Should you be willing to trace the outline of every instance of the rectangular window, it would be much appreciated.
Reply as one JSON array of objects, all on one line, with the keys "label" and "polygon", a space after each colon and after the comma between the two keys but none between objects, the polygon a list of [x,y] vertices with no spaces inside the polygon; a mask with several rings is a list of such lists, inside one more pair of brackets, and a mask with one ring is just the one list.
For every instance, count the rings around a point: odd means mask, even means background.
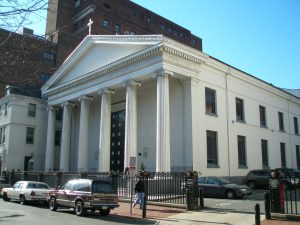
[{"label": "rectangular window", "polygon": [[285,147],[285,143],[280,143],[280,147],[281,157],[281,167],[285,168],[286,166],[286,158]]},{"label": "rectangular window", "polygon": [[264,106],[259,106],[260,121],[260,125],[261,127],[265,127],[267,126],[266,119],[266,110]]},{"label": "rectangular window", "polygon": [[62,108],[58,108],[56,111],[56,120],[58,121],[62,121],[62,117],[63,111],[62,113]]},{"label": "rectangular window", "polygon": [[211,114],[216,114],[216,91],[214,90],[209,88],[205,88],[205,93],[206,109],[206,113]]},{"label": "rectangular window", "polygon": [[75,8],[79,7],[80,5],[80,0],[75,0]]},{"label": "rectangular window", "polygon": [[55,54],[47,52],[44,52],[43,55],[43,59],[45,63],[52,64],[55,62]]},{"label": "rectangular window", "polygon": [[34,128],[30,127],[27,127],[26,130],[26,144],[34,144]]},{"label": "rectangular window", "polygon": [[282,112],[278,112],[279,125],[279,129],[280,131],[284,131],[284,124],[283,113]]},{"label": "rectangular window", "polygon": [[237,137],[238,141],[238,159],[239,167],[245,167],[247,166],[246,155],[246,137],[244,136],[239,136]]},{"label": "rectangular window", "polygon": [[262,156],[262,166],[263,168],[267,168],[269,167],[268,160],[268,141],[266,140],[261,140],[261,144]]},{"label": "rectangular window", "polygon": [[296,145],[296,156],[297,164],[297,168],[300,169],[300,149],[299,145]]},{"label": "rectangular window", "polygon": [[244,114],[244,101],[242,99],[238,98],[236,98],[236,119],[237,121],[241,121],[243,122],[245,121]]},{"label": "rectangular window", "polygon": [[7,116],[8,110],[8,103],[5,103],[4,106],[4,116]]},{"label": "rectangular window", "polygon": [[107,20],[103,20],[103,27],[105,28],[109,28],[109,21]]},{"label": "rectangular window", "polygon": [[36,104],[29,103],[28,108],[28,116],[31,117],[36,117]]},{"label": "rectangular window", "polygon": [[1,127],[3,128],[0,128],[0,144],[3,143],[5,143],[5,127]]},{"label": "rectangular window", "polygon": [[217,167],[218,165],[218,157],[217,140],[217,132],[211,131],[206,131],[207,137],[207,166],[210,167]]},{"label": "rectangular window", "polygon": [[55,146],[60,146],[61,144],[61,130],[55,130]]},{"label": "rectangular window", "polygon": [[118,33],[120,32],[120,25],[116,24],[115,27],[115,32]]},{"label": "rectangular window", "polygon": [[298,125],[298,118],[296,117],[294,117],[294,131],[296,135],[299,134]]}]

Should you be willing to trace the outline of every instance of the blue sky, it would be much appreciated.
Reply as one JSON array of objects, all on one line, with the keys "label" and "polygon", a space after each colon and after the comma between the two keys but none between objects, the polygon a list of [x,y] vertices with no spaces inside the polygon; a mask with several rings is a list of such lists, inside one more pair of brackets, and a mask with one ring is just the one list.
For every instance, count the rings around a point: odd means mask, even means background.
[{"label": "blue sky", "polygon": [[[202,39],[204,52],[220,60],[278,87],[293,89],[300,89],[300,0],[185,0],[132,0],[136,3],[180,25],[188,29],[194,34]],[[43,22],[42,25],[33,24],[31,27],[35,29],[35,33],[40,34],[44,34]]]}]

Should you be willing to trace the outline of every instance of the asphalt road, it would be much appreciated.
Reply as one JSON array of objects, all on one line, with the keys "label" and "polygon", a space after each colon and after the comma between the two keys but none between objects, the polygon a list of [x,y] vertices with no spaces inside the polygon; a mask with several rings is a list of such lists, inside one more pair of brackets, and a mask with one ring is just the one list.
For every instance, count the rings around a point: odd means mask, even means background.
[{"label": "asphalt road", "polygon": [[75,215],[73,210],[69,209],[60,209],[56,212],[50,211],[47,205],[32,204],[28,205],[21,205],[17,202],[4,202],[2,198],[0,200],[0,224],[7,225],[97,225],[101,224],[104,225],[133,224],[154,224],[157,222],[148,220],[143,221],[138,219],[117,216],[115,215],[110,215],[106,217],[101,217],[98,213],[94,213],[90,212],[85,217],[79,217]]},{"label": "asphalt road", "polygon": [[[143,221],[132,218],[123,217],[114,215],[110,215],[106,217],[102,217],[97,213],[90,213],[84,217],[75,216],[73,210],[65,209],[61,209],[56,212],[50,211],[46,205],[42,205],[36,204],[32,205],[21,205],[17,202],[4,202],[1,197],[0,202],[0,224],[11,225],[70,225],[93,225],[106,224],[110,225],[125,224],[154,224],[157,222],[148,220]],[[261,207],[261,213],[264,213],[264,196],[265,190],[254,190],[252,195],[244,199],[235,199],[231,200],[211,198],[205,198],[205,204],[206,210],[210,210],[224,212],[233,212],[254,213],[254,204],[259,203]]]}]

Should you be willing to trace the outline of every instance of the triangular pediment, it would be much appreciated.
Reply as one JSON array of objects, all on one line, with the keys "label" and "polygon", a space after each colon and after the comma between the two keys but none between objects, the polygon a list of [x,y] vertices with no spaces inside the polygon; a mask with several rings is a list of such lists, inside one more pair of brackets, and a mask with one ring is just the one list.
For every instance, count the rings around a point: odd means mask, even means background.
[{"label": "triangular pediment", "polygon": [[123,58],[128,57],[159,43],[163,40],[161,35],[132,36],[114,36],[89,36],[85,39],[82,42],[66,60],[45,85],[42,89],[43,92],[50,89],[69,83],[93,71],[97,70],[113,63]]}]

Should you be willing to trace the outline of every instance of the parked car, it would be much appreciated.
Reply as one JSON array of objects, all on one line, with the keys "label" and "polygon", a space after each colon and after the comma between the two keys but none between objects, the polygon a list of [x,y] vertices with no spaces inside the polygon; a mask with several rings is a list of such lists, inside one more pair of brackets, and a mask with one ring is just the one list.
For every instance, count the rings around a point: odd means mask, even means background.
[{"label": "parked car", "polygon": [[110,181],[104,180],[77,179],[74,179],[69,181],[61,188],[51,191],[48,198],[50,206],[50,211],[56,211],[58,207],[74,208],[76,215],[81,216],[85,214],[86,210],[93,210],[91,211],[100,210],[100,215],[105,216],[109,215],[111,209],[119,207],[118,200],[117,192]]},{"label": "parked car", "polygon": [[0,179],[0,196],[2,196],[2,194],[1,193],[3,188],[11,187],[11,185],[5,182],[5,179],[1,178]]},{"label": "parked car", "polygon": [[269,179],[271,175],[272,170],[262,169],[256,169],[258,170],[253,170],[249,171],[245,178],[244,182],[252,189],[259,187],[265,187],[263,188],[269,187]]},{"label": "parked car", "polygon": [[43,202],[47,202],[48,193],[49,193],[51,189],[49,187],[46,183],[33,181],[18,181],[10,188],[3,188],[1,193],[4,201],[14,200],[18,200],[22,205],[26,203],[27,202],[32,202],[36,201]]},{"label": "parked car", "polygon": [[250,188],[244,185],[239,185],[232,183],[226,179],[225,178],[215,177],[202,177],[198,178],[198,186],[202,188],[204,196],[217,197],[224,197],[230,199],[232,199],[238,197],[243,197],[251,194],[251,192]]}]

